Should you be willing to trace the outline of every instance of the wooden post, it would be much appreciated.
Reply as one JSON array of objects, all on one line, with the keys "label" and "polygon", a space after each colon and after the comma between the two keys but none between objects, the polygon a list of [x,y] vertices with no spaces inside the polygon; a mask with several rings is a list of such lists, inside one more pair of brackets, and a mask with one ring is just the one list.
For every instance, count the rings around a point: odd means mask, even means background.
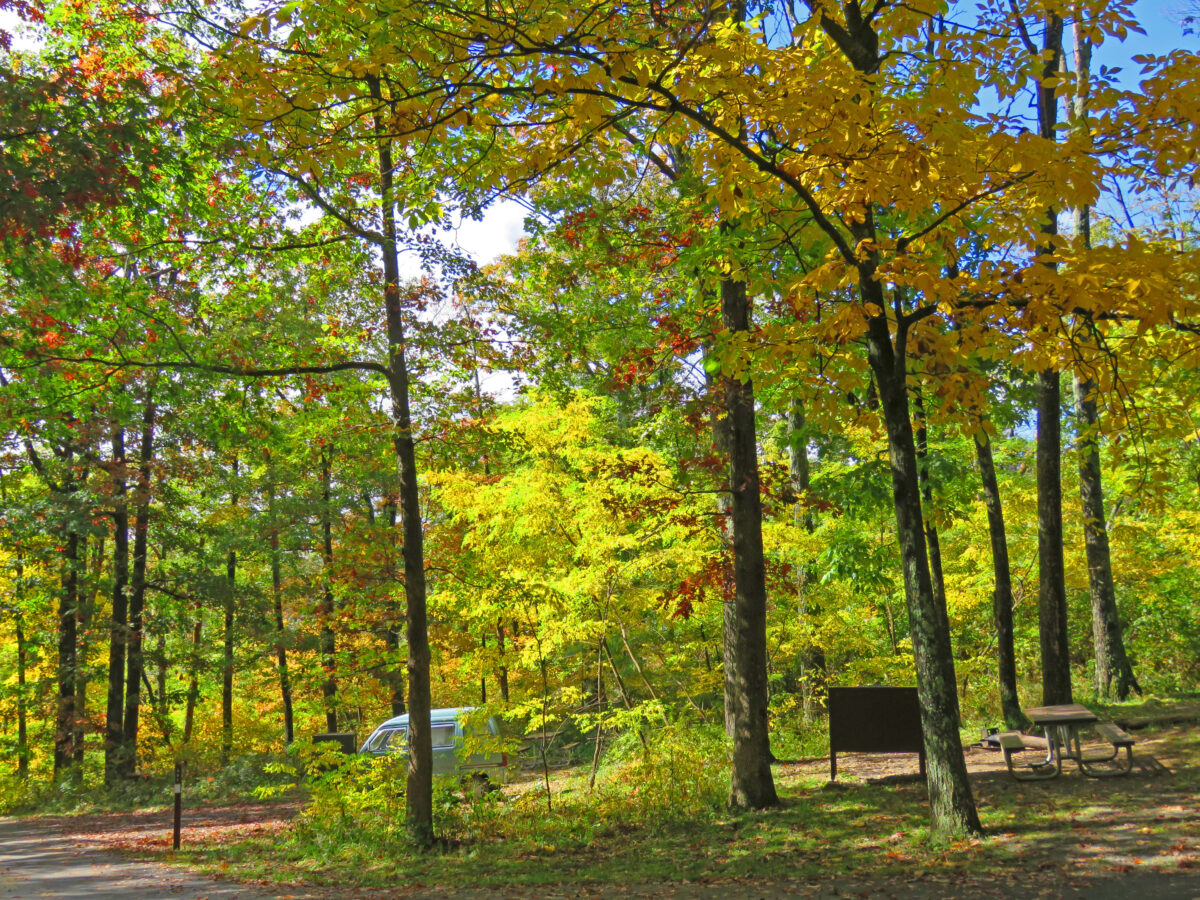
[{"label": "wooden post", "polygon": [[173,850],[180,850],[181,843],[182,786],[183,767],[181,762],[175,762],[173,790],[174,798],[173,829]]}]

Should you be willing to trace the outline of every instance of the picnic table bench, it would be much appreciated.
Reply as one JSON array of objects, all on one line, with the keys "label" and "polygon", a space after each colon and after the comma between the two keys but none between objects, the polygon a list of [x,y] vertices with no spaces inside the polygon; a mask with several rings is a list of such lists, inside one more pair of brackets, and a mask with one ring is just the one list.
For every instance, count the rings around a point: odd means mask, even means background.
[{"label": "picnic table bench", "polygon": [[[1097,723],[1094,728],[1102,739],[1112,745],[1112,751],[1108,756],[1081,758],[1078,763],[1084,774],[1093,777],[1108,777],[1128,774],[1132,771],[1133,763],[1132,747],[1137,741],[1114,723]],[[1117,759],[1122,748],[1126,751],[1126,758],[1113,771],[1097,770],[1093,771],[1088,768],[1098,762],[1109,762]]]},{"label": "picnic table bench", "polygon": [[[1130,774],[1133,765],[1132,746],[1136,741],[1114,723],[1101,723],[1093,712],[1079,704],[1062,704],[1025,710],[1028,718],[1043,731],[1046,755],[1043,759],[1030,763],[1014,763],[1014,755],[1040,748],[1042,741],[1020,732],[1006,732],[997,736],[1009,772],[1018,780],[1040,780],[1061,776],[1063,759],[1073,760],[1084,775],[1097,778]],[[1104,756],[1084,756],[1080,734],[1081,728],[1091,726],[1102,740],[1112,745],[1112,751]],[[1121,749],[1126,749],[1126,758],[1113,769],[1102,765],[1117,759]],[[1029,774],[1019,774],[1017,766],[1030,769]]]}]

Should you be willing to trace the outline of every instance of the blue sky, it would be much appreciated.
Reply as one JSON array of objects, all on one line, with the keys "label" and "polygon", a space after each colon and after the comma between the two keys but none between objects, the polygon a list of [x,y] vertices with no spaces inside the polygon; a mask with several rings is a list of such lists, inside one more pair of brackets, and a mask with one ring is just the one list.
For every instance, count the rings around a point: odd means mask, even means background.
[{"label": "blue sky", "polygon": [[[1200,50],[1200,38],[1183,35],[1181,22],[1189,0],[1140,0],[1134,7],[1140,23],[1146,31],[1145,35],[1130,33],[1125,42],[1108,41],[1096,54],[1093,64],[1119,65],[1127,68],[1122,74],[1127,85],[1131,87],[1136,84],[1140,67],[1130,61],[1132,57],[1138,55],[1165,54],[1182,47]],[[1200,1],[1195,5],[1200,12]]]}]

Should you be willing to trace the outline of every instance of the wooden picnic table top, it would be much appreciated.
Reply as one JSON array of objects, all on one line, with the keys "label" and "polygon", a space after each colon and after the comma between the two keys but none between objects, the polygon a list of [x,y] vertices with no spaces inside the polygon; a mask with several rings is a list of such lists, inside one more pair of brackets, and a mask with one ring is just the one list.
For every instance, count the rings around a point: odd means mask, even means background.
[{"label": "wooden picnic table top", "polygon": [[1085,724],[1098,721],[1099,716],[1081,704],[1062,704],[1024,709],[1024,713],[1035,725],[1058,725]]}]

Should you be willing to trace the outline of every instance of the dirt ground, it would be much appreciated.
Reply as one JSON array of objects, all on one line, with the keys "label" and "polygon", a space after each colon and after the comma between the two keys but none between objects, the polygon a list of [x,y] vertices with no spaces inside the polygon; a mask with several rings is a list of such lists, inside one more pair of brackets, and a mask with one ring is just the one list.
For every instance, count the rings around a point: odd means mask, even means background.
[{"label": "dirt ground", "polygon": [[[919,766],[916,754],[873,754],[839,753],[837,759],[837,780],[879,783],[919,778]],[[1169,729],[1151,734],[1138,733],[1134,757],[1136,774],[1163,774],[1184,764],[1176,739],[1180,729]],[[964,758],[971,776],[1008,775],[1003,755],[998,749],[977,743],[964,746]],[[828,756],[794,761],[783,761],[774,768],[784,776],[793,775],[829,777],[830,765]],[[1087,743],[1082,746],[1086,756],[1101,755],[1111,747],[1097,743]],[[1077,775],[1077,770],[1069,761],[1064,764],[1064,775]],[[1027,760],[1033,760],[1039,755],[1030,750]]]},{"label": "dirt ground", "polygon": [[[1041,835],[1003,878],[924,871],[902,881],[873,879],[869,873],[808,881],[721,879],[637,885],[564,884],[475,890],[424,888],[358,892],[213,880],[170,865],[170,813],[162,811],[0,821],[0,900],[32,897],[101,900],[135,897],[139,900],[331,900],[373,900],[380,897],[410,897],[414,900],[513,900],[536,897],[554,900],[673,897],[689,900],[733,900],[737,898],[863,898],[867,900],[928,900],[957,897],[997,898],[1018,896],[1132,900],[1145,897],[1166,900],[1200,900],[1200,799],[1182,788],[1178,772],[1193,770],[1197,762],[1186,757],[1184,736],[1194,733],[1195,725],[1139,733],[1134,774],[1128,778],[1099,781],[1080,777],[1068,762],[1065,777],[1045,782],[1017,783],[1008,775],[1001,752],[972,745],[964,750],[979,804],[1052,804],[1080,810],[1057,833]],[[299,805],[274,803],[186,810],[183,841],[212,843],[246,834],[283,833]],[[916,756],[844,754],[838,757],[838,782],[905,783],[916,779]],[[775,769],[780,783],[802,775],[828,779],[828,758],[781,762]],[[1017,841],[1017,834],[990,834],[988,842]],[[1105,808],[1116,797],[1120,808]]]},{"label": "dirt ground", "polygon": [[[182,869],[137,859],[117,851],[139,835],[165,835],[169,848],[170,832],[163,827],[164,813],[154,813],[106,816],[0,819],[0,900],[132,900],[277,900],[285,895],[230,880],[217,880]],[[240,824],[244,818],[262,817],[268,820],[290,813],[285,809],[264,809],[250,807],[238,810],[197,810],[188,816],[193,828],[217,827],[217,823]]]}]

